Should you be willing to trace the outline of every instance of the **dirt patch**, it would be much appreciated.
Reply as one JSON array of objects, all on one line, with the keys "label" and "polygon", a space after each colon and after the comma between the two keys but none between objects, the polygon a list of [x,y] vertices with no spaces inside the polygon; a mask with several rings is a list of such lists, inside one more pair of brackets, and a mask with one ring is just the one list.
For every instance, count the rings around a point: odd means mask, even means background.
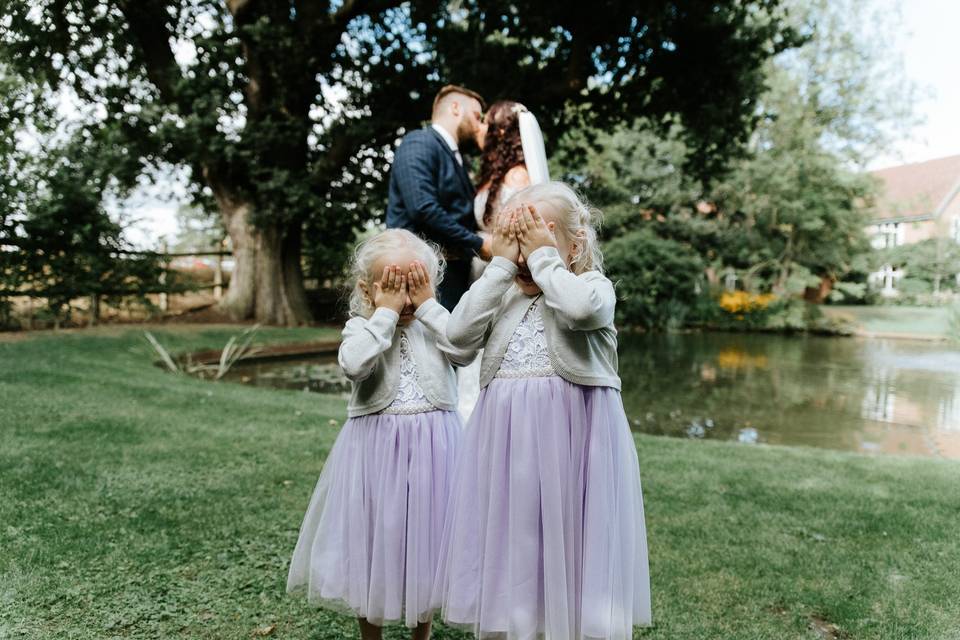
[{"label": "dirt patch", "polygon": [[810,616],[809,628],[819,634],[820,638],[827,640],[840,640],[846,636],[837,626],[818,616]]},{"label": "dirt patch", "polygon": [[211,302],[188,309],[184,310],[178,313],[174,313],[164,316],[162,320],[165,324],[216,324],[233,323],[228,315],[223,312],[214,302]]}]

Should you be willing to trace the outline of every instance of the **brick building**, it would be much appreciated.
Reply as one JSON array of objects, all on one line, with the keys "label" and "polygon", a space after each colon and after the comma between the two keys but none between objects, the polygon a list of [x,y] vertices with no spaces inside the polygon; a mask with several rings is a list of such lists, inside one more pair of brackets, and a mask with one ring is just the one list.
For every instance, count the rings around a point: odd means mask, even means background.
[{"label": "brick building", "polygon": [[[873,219],[868,229],[874,247],[879,249],[919,242],[933,237],[960,243],[960,154],[919,163],[903,165],[874,171],[872,175],[881,181],[881,191]],[[871,276],[885,295],[896,295],[896,282],[904,274],[897,269],[888,265]]]}]

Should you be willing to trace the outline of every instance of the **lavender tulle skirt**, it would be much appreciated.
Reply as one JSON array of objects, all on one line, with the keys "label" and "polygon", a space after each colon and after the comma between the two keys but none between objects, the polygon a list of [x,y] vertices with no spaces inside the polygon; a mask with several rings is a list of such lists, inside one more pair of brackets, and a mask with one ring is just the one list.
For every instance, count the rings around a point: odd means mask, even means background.
[{"label": "lavender tulle skirt", "polygon": [[458,460],[433,600],[447,622],[469,628],[481,638],[527,639],[546,636],[550,640],[631,639],[634,625],[650,624],[651,614],[646,536],[637,454],[618,391],[611,388],[579,386],[554,376],[534,378],[497,378],[483,390],[466,429]]},{"label": "lavender tulle skirt", "polygon": [[362,617],[375,624],[398,620],[411,627],[431,619],[430,595],[436,571],[458,440],[463,426],[455,411],[434,411],[409,415],[378,414],[352,418],[345,423],[324,466],[303,521],[288,575],[287,591],[305,591],[310,602]]}]

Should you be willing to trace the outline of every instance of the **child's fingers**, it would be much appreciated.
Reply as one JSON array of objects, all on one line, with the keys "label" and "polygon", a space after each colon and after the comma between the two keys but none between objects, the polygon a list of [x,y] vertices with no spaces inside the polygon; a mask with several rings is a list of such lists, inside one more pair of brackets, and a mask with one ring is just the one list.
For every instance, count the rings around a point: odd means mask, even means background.
[{"label": "child's fingers", "polygon": [[399,292],[403,290],[403,287],[405,279],[405,275],[399,266],[394,266],[396,279],[395,290]]},{"label": "child's fingers", "polygon": [[421,285],[425,287],[429,284],[429,277],[423,264],[417,261],[417,267],[418,275]]},{"label": "child's fingers", "polygon": [[422,265],[418,261],[414,266],[412,274],[416,282],[416,286],[419,288],[425,288],[427,284],[427,279]]},{"label": "child's fingers", "polygon": [[504,224],[508,229],[512,227],[513,223],[516,218],[517,214],[517,209],[518,208],[514,207],[504,213],[503,216]]},{"label": "child's fingers", "polygon": [[524,217],[528,225],[532,228],[538,225],[538,217],[533,208],[529,205],[525,205],[524,212]]},{"label": "child's fingers", "polygon": [[529,217],[529,212],[525,207],[521,210],[520,215],[517,216],[519,229],[522,233],[526,233],[532,225],[532,221]]},{"label": "child's fingers", "polygon": [[409,291],[414,291],[418,285],[418,280],[416,274],[416,265],[414,262],[410,262],[407,274],[407,283]]},{"label": "child's fingers", "polygon": [[544,220],[535,207],[531,205],[527,205],[527,210],[531,217],[531,219],[535,224],[540,225],[544,223]]},{"label": "child's fingers", "polygon": [[391,271],[389,266],[385,266],[381,275],[380,284],[381,288],[387,288],[388,281]]},{"label": "child's fingers", "polygon": [[395,271],[392,265],[385,268],[385,276],[384,289],[388,291],[392,291],[395,286]]}]

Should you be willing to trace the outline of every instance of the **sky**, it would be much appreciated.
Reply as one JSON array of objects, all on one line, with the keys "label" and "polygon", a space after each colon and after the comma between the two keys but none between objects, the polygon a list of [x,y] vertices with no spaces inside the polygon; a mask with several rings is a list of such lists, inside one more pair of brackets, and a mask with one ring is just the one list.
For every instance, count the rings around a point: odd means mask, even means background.
[{"label": "sky", "polygon": [[892,152],[871,162],[870,168],[877,168],[922,161],[960,153],[960,34],[957,29],[960,24],[960,3],[956,0],[902,0],[901,10],[904,21],[902,36],[897,48],[902,57],[906,74],[918,87],[917,113],[924,121],[912,131],[910,136],[896,143]]},{"label": "sky", "polygon": [[[916,114],[921,122],[906,136],[895,142],[889,153],[875,159],[867,167],[873,169],[923,161],[960,153],[960,16],[960,0],[899,0],[903,22],[900,38],[892,46],[890,55],[901,57],[906,75],[917,88]],[[128,238],[140,247],[157,247],[164,236],[171,241],[178,231],[174,213],[178,206],[176,194],[164,192],[178,189],[162,186],[138,193],[128,212],[136,222],[129,228]],[[894,4],[897,0],[877,0],[881,3]]]}]

